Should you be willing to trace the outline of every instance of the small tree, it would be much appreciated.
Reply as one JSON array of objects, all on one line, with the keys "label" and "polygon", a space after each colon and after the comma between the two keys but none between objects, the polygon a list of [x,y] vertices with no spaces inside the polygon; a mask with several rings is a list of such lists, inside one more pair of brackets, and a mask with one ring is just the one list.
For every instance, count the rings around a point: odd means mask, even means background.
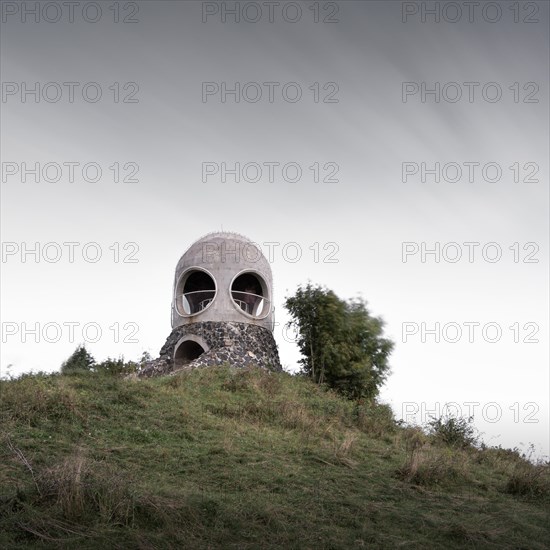
[{"label": "small tree", "polygon": [[140,367],[141,368],[142,368],[146,365],[145,364],[152,360],[152,357],[150,353],[146,350],[145,349],[142,353],[142,355],[139,361]]},{"label": "small tree", "polygon": [[76,371],[94,371],[95,361],[92,355],[88,352],[83,344],[80,344],[69,358],[62,364],[61,371],[62,374],[69,374]]},{"label": "small tree", "polygon": [[285,305],[293,319],[288,323],[296,329],[298,346],[303,356],[300,362],[302,366],[302,373],[310,377],[317,383],[325,383],[350,398],[372,398],[377,395],[389,372],[388,357],[393,348],[393,342],[382,337],[384,321],[369,314],[365,301],[358,299],[346,302],[338,298],[334,292],[325,288],[308,283],[306,287],[299,287],[295,295],[286,299]]}]

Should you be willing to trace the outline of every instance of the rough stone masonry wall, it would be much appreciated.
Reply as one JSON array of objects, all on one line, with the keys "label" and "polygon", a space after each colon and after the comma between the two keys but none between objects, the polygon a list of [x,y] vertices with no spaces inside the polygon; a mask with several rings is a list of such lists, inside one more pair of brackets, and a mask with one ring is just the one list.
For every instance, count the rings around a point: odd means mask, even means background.
[{"label": "rough stone masonry wall", "polygon": [[272,333],[266,328],[245,323],[208,321],[181,326],[174,329],[161,349],[159,358],[149,362],[138,375],[142,377],[147,377],[170,374],[176,367],[173,360],[175,347],[180,340],[187,335],[195,335],[201,337],[209,347],[208,351],[182,367],[186,369],[226,364],[239,367],[256,366],[275,371],[282,371],[276,343]]}]

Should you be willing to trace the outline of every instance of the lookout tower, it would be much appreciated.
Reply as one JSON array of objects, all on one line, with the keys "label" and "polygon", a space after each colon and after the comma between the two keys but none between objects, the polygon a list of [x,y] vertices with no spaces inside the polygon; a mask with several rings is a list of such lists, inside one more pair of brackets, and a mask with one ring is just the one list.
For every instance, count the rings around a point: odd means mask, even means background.
[{"label": "lookout tower", "polygon": [[281,370],[277,348],[272,332],[274,327],[273,308],[273,289],[271,267],[258,246],[247,238],[235,233],[217,232],[206,235],[192,244],[177,263],[173,285],[171,312],[172,332],[160,352],[160,358],[144,369],[143,376],[167,373],[175,370],[227,363],[237,366],[257,365],[270,370]]}]

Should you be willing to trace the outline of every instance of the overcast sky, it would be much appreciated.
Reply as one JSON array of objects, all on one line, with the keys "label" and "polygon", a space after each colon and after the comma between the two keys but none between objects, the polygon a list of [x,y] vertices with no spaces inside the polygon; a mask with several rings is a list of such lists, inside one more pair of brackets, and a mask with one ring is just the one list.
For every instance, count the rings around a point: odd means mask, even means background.
[{"label": "overcast sky", "polygon": [[381,394],[399,416],[417,410],[416,422],[428,420],[424,412],[454,401],[466,417],[471,409],[487,443],[512,447],[534,443],[541,454],[549,453],[548,261],[549,39],[547,2],[482,2],[476,7],[464,2],[277,2],[87,2],[70,8],[61,2],[40,3],[3,2],[1,31],[2,277],[1,300],[2,340],[1,374],[57,369],[81,341],[98,360],[121,355],[134,360],[146,349],[155,357],[169,334],[172,279],[177,260],[191,243],[210,231],[234,231],[250,237],[271,257],[275,289],[276,338],[284,368],[296,372],[299,353],[281,327],[288,319],[282,302],[307,280],[329,287],[343,298],[365,297],[373,314],[384,317],[387,335],[396,342],[391,376]]}]

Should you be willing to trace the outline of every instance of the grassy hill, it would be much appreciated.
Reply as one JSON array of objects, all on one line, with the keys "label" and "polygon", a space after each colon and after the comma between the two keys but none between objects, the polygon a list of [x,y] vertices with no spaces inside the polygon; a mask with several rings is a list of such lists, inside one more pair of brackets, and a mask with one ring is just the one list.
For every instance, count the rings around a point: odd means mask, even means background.
[{"label": "grassy hill", "polygon": [[511,450],[462,448],[445,445],[417,429],[397,427],[387,407],[349,402],[301,378],[255,370],[219,368],[190,371],[171,377],[136,381],[95,374],[32,376],[0,382],[0,548],[241,549],[465,548],[542,549],[550,547],[548,465],[533,465]]}]

